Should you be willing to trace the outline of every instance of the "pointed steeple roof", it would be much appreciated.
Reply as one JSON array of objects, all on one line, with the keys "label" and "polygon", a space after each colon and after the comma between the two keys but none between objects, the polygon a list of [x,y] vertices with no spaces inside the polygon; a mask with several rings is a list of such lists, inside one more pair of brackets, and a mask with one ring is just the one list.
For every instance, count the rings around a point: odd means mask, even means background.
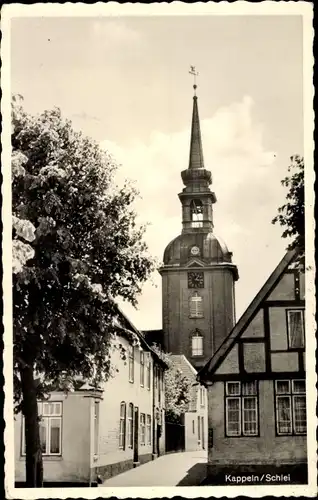
[{"label": "pointed steeple roof", "polygon": [[[193,98],[193,105],[192,124],[190,146],[189,169],[203,169],[204,167],[203,151],[202,146],[200,125],[198,109],[197,98],[196,93]],[[194,85],[194,89],[196,89],[196,85]]]}]

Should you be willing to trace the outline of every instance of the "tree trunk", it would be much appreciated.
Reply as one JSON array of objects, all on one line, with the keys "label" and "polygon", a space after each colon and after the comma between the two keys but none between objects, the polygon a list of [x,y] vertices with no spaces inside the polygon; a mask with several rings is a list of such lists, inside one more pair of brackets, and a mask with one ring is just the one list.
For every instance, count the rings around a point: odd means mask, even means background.
[{"label": "tree trunk", "polygon": [[23,412],[25,424],[26,465],[26,487],[43,487],[43,467],[41,446],[40,442],[39,425],[36,388],[35,384],[33,368],[32,364],[20,368],[23,403]]}]

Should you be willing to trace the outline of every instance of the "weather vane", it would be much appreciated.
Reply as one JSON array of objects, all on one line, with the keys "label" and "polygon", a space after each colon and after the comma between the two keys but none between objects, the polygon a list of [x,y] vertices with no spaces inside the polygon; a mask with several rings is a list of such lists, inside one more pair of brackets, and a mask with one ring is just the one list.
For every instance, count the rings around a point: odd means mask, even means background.
[{"label": "weather vane", "polygon": [[190,66],[190,70],[189,73],[194,76],[194,83],[193,87],[196,92],[197,85],[196,84],[196,78],[199,74],[196,70],[195,66]]}]

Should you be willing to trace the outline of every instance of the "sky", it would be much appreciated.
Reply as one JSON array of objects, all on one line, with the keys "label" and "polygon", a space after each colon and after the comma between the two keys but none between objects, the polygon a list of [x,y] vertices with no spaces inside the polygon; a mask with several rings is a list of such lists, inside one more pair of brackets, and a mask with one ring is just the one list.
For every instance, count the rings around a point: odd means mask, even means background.
[{"label": "sky", "polygon": [[[303,102],[302,17],[294,15],[256,16],[221,15],[186,16],[109,17],[62,17],[14,18],[11,25],[11,90],[24,96],[26,110],[36,113],[55,106],[60,107],[64,116],[72,120],[74,126],[109,150],[121,165],[117,177],[119,184],[128,178],[135,182],[141,196],[135,205],[139,221],[150,223],[145,237],[152,255],[162,262],[164,247],[181,232],[181,205],[177,195],[183,188],[180,173],[188,164],[193,88],[189,65],[195,65],[199,73],[197,92],[205,166],[213,175],[212,189],[218,200],[214,207],[215,233],[222,238],[233,253],[233,261],[238,267],[240,278],[236,285],[236,307],[238,319],[285,253],[286,243],[281,237],[281,228],[270,224],[279,206],[283,204],[286,192],[279,181],[286,176],[291,154],[303,154]],[[124,303],[123,309],[138,329],[161,328],[161,277],[156,272],[143,289],[137,310]]]}]

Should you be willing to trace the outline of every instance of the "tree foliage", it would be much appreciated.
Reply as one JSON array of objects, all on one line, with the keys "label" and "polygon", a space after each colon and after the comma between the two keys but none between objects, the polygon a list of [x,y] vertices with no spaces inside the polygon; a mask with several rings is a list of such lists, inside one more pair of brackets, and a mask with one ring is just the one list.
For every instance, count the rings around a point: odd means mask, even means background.
[{"label": "tree foliage", "polygon": [[305,225],[304,214],[305,210],[304,193],[304,158],[298,155],[291,156],[291,163],[288,168],[289,176],[287,176],[281,181],[282,185],[288,189],[286,197],[286,202],[282,206],[278,208],[278,213],[272,221],[273,224],[279,223],[283,228],[282,238],[291,238],[291,241],[288,246],[288,249],[293,249],[297,247],[300,249],[300,258],[304,257],[305,245]]},{"label": "tree foliage", "polygon": [[[138,226],[132,205],[137,193],[128,183],[120,187],[114,185],[114,176],[117,167],[110,154],[100,149],[96,143],[73,129],[70,121],[64,120],[58,108],[33,116],[25,112],[20,98],[14,98],[12,104],[12,195],[14,272],[13,277],[14,375],[15,401],[26,417],[26,444],[31,454],[38,453],[39,444],[36,433],[28,440],[27,423],[37,410],[33,400],[52,384],[58,384],[62,378],[72,379],[81,376],[95,384],[107,379],[111,371],[111,338],[116,329],[114,322],[117,312],[114,300],[119,296],[135,305],[142,285],[155,267],[143,240],[144,228]],[[35,372],[42,375],[37,384],[32,377]]]},{"label": "tree foliage", "polygon": [[172,422],[180,422],[182,414],[189,410],[189,406],[191,397],[191,390],[192,382],[182,371],[179,367],[174,364],[171,355],[162,351],[158,346],[154,345],[152,347],[162,360],[167,364],[168,368],[164,373],[165,395],[165,412],[166,420]]}]

